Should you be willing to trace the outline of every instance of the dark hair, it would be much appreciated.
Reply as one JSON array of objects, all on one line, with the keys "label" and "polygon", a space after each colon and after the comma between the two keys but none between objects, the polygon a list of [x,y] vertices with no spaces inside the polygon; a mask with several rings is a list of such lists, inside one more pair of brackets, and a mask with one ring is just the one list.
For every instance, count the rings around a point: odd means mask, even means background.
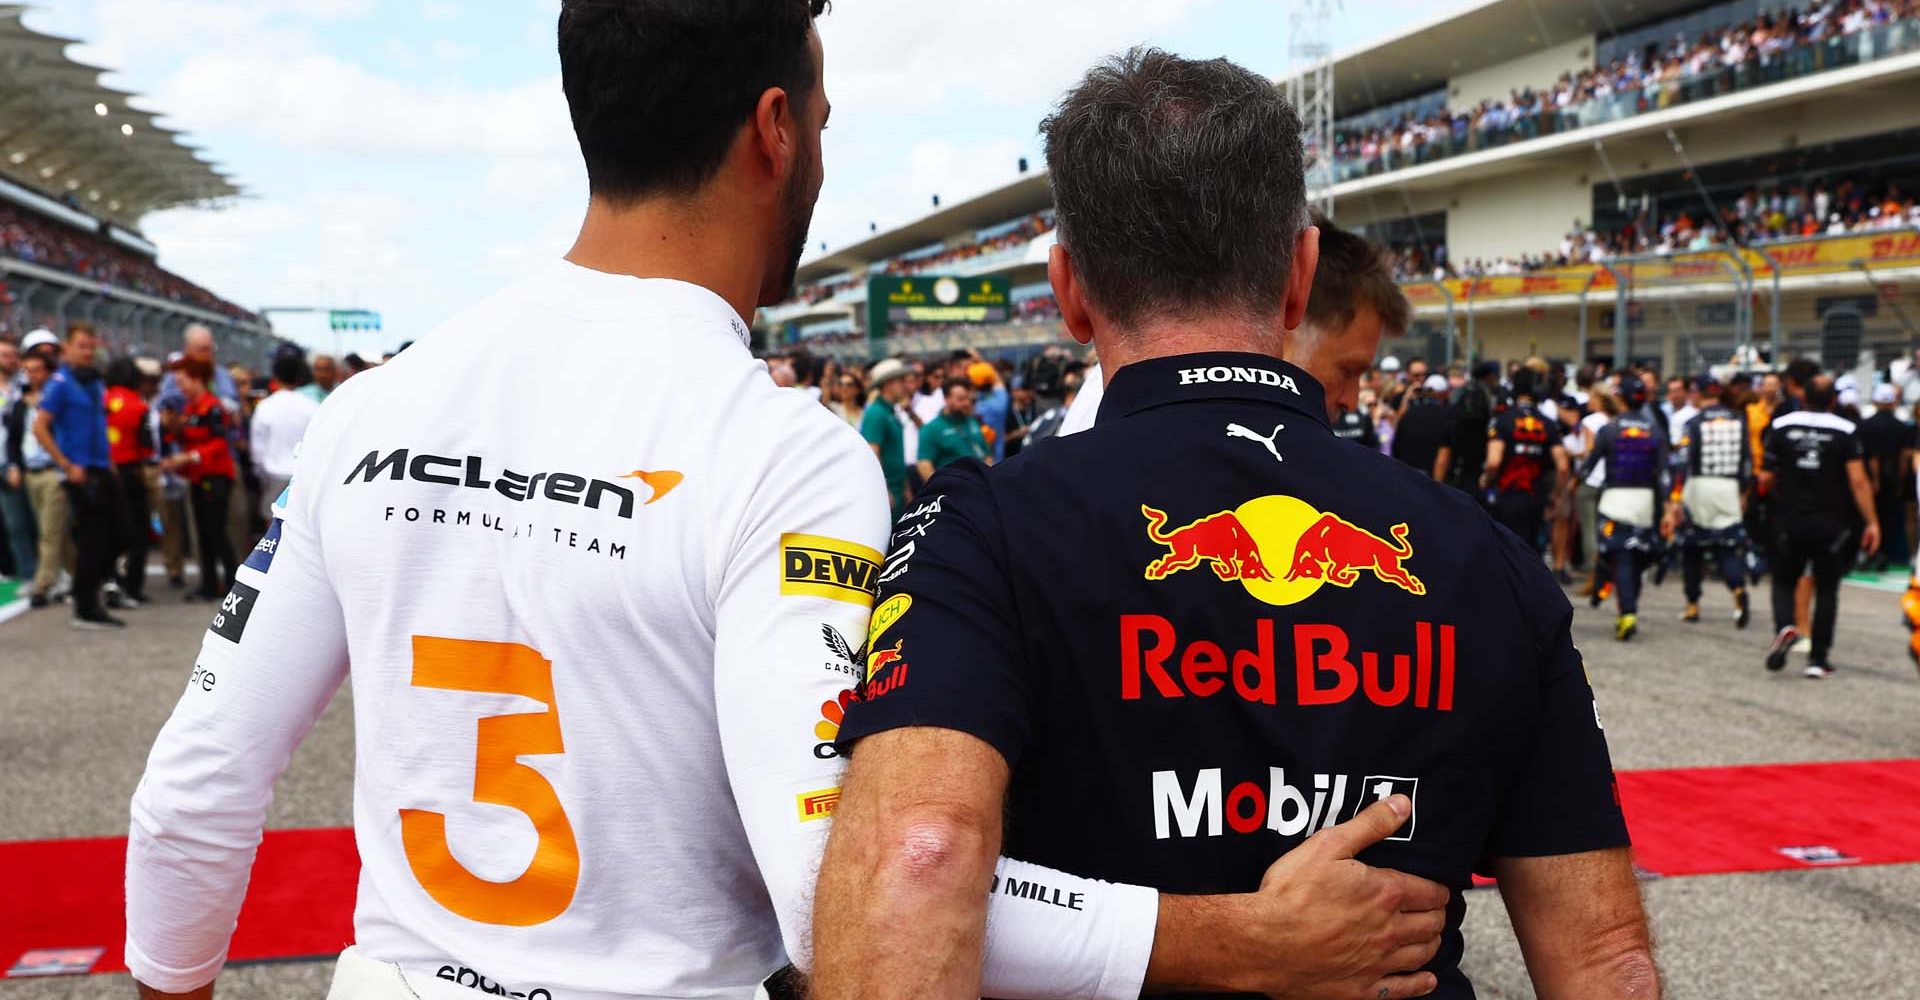
[{"label": "dark hair", "polygon": [[950,398],[956,389],[962,389],[972,392],[975,388],[969,379],[964,378],[948,382],[943,387],[943,396]]},{"label": "dark hair", "polygon": [[286,388],[297,388],[306,384],[312,380],[310,370],[304,357],[297,353],[287,353],[273,359],[271,370],[273,378]]},{"label": "dark hair", "polygon": [[1307,306],[1306,320],[1325,332],[1338,331],[1352,323],[1362,305],[1377,313],[1387,336],[1397,336],[1408,327],[1411,306],[1395,280],[1385,249],[1315,213],[1311,223],[1319,228],[1319,261]]},{"label": "dark hair", "polygon": [[1815,412],[1828,412],[1832,410],[1837,397],[1834,379],[1826,376],[1813,376],[1805,385],[1805,404],[1808,409]]},{"label": "dark hair", "polygon": [[1265,317],[1281,307],[1295,240],[1306,217],[1300,121],[1272,82],[1227,60],[1190,61],[1155,48],[1140,47],[1096,65],[1042,123],[1061,243],[1071,252],[1075,274],[1087,287],[1088,296],[1114,324],[1125,327],[1148,316],[1230,308]]},{"label": "dark hair", "polygon": [[1818,364],[1810,359],[1802,357],[1793,360],[1786,367],[1784,373],[1784,379],[1804,388],[1810,386],[1811,382],[1820,372]]},{"label": "dark hair", "polygon": [[138,366],[130,356],[121,356],[112,359],[105,367],[103,378],[107,386],[136,389],[140,383],[141,378]]},{"label": "dark hair", "polygon": [[557,28],[563,88],[594,195],[624,203],[658,193],[691,193],[713,178],[739,129],[768,88],[783,88],[800,108],[813,88],[815,69],[806,43],[814,18],[825,12],[826,0],[563,0]]}]

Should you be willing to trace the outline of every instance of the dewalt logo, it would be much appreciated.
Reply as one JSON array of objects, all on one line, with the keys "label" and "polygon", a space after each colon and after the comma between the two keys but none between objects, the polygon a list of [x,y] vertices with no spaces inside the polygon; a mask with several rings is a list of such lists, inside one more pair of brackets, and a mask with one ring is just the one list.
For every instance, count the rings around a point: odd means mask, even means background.
[{"label": "dewalt logo", "polygon": [[792,596],[820,596],[870,608],[878,586],[878,576],[882,557],[880,553],[863,545],[829,537],[787,532],[781,539],[781,594]]}]

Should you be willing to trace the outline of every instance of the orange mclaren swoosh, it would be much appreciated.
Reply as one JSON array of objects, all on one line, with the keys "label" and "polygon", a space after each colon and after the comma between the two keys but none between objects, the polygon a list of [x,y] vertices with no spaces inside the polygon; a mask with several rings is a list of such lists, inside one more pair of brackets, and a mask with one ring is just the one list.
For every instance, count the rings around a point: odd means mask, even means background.
[{"label": "orange mclaren swoosh", "polygon": [[649,504],[662,499],[670,492],[684,481],[685,476],[681,472],[669,470],[653,471],[637,470],[619,478],[634,478],[645,482],[653,491],[653,496],[644,503]]}]

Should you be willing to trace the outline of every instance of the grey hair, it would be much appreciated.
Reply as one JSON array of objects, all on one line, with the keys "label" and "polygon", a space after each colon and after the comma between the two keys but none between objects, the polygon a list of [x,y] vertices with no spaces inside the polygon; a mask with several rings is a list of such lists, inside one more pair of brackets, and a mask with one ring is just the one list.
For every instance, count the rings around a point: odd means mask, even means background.
[{"label": "grey hair", "polygon": [[1152,47],[1137,47],[1097,64],[1042,123],[1060,236],[1089,299],[1122,330],[1148,318],[1229,311],[1265,319],[1281,308],[1297,235],[1306,223],[1302,129],[1295,111],[1272,82],[1227,60],[1191,61]]}]

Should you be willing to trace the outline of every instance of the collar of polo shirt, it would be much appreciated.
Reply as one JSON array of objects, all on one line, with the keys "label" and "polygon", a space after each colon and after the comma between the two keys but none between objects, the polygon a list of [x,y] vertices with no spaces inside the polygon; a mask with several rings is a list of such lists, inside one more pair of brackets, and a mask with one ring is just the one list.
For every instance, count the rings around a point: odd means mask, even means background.
[{"label": "collar of polo shirt", "polygon": [[1130,364],[1112,373],[1098,412],[1099,423],[1157,406],[1188,401],[1234,398],[1272,402],[1304,414],[1323,426],[1329,426],[1322,386],[1303,369],[1270,356],[1255,353],[1213,352],[1160,357]]}]

